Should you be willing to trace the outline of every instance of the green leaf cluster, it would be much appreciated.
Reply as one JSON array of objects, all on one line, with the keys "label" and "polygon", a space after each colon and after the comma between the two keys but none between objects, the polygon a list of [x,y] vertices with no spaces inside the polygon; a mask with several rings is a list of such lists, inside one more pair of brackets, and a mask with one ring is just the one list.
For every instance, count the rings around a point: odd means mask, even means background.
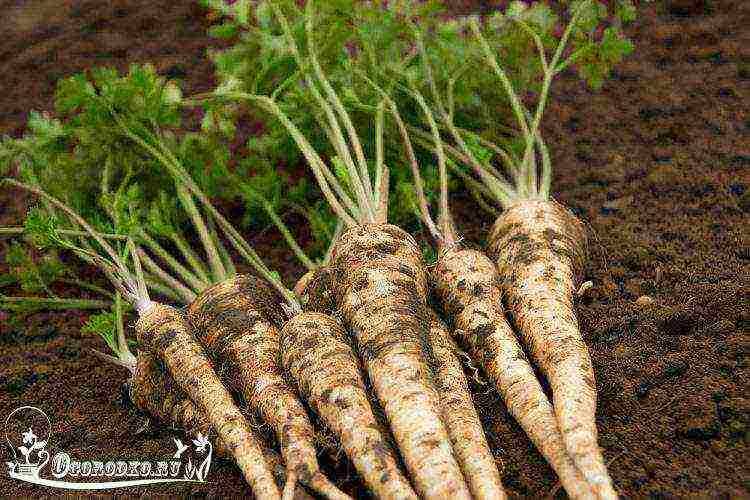
[{"label": "green leaf cluster", "polygon": [[[516,128],[508,96],[491,68],[487,65],[484,52],[469,28],[470,17],[449,17],[447,2],[357,2],[353,0],[317,1],[312,41],[305,34],[305,11],[293,0],[255,2],[243,4],[210,0],[203,3],[213,9],[221,19],[211,34],[236,41],[230,48],[210,54],[217,68],[219,89],[271,96],[323,158],[327,158],[345,189],[350,185],[347,173],[325,133],[323,112],[312,93],[323,88],[303,77],[313,64],[309,51],[312,45],[322,70],[350,113],[368,158],[374,158],[373,115],[384,90],[395,102],[406,123],[429,131],[425,118],[408,90],[415,90],[426,96],[435,114],[442,108],[450,112],[456,125],[497,143],[516,157],[523,154],[525,141]],[[616,64],[633,49],[622,28],[634,19],[636,12],[631,0],[618,0],[609,6],[594,0],[567,2],[538,1],[531,3],[516,1],[479,19],[480,28],[518,95],[531,107],[542,88],[543,64],[538,54],[539,44],[549,55],[556,50],[572,13],[582,9],[560,63],[575,70],[592,88],[598,88]],[[396,125],[387,115],[385,124],[388,143],[385,162],[392,175],[389,219],[398,224],[413,224],[415,198]],[[271,165],[300,163],[301,155],[284,127],[274,120],[266,120],[265,135],[254,143],[265,149],[264,159]],[[419,151],[428,198],[434,201],[437,182],[432,151]],[[297,58],[271,5],[278,6],[289,21],[289,29],[300,52]],[[483,162],[497,161],[494,155],[469,134],[467,144]],[[233,103],[227,119],[236,120],[240,109]],[[416,53],[416,43],[424,43],[424,60]]]}]

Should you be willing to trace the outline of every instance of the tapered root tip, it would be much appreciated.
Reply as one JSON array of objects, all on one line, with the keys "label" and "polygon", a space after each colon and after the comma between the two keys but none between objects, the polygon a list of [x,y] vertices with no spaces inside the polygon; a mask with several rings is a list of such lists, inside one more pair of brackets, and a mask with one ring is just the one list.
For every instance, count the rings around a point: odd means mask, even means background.
[{"label": "tapered root tip", "polygon": [[288,472],[285,482],[282,498],[282,500],[293,500],[295,495],[296,486],[297,480],[297,475],[293,472]]},{"label": "tapered root tip", "polygon": [[350,496],[344,493],[340,490],[327,478],[320,472],[318,472],[310,478],[309,485],[313,490],[329,500],[353,500]]},{"label": "tapered root tip", "polygon": [[597,497],[597,498],[605,500],[614,500],[618,499],[618,495],[613,486],[611,480],[608,475],[592,473],[593,474],[585,474],[584,477],[591,486]]}]

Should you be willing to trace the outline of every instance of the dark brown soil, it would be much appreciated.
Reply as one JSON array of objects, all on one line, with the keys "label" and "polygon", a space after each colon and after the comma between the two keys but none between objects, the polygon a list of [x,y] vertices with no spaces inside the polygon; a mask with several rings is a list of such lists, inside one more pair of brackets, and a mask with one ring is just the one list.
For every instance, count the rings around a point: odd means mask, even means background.
[{"label": "dark brown soil", "polygon": [[[750,497],[748,350],[750,346],[750,33],[750,2],[739,0],[674,0],[646,4],[638,21],[630,30],[637,49],[599,93],[592,93],[570,76],[557,81],[544,128],[555,166],[554,195],[591,224],[591,257],[587,273],[594,285],[580,301],[577,309],[598,376],[600,441],[618,490],[628,497]],[[209,89],[212,83],[204,49],[215,42],[205,37],[206,14],[192,2],[101,1],[0,1],[2,43],[0,51],[0,133],[21,134],[29,109],[50,110],[55,80],[95,65],[114,65],[123,70],[132,62],[153,62],[160,71],[186,74],[186,93]],[[80,459],[168,457],[174,450],[171,431],[164,430],[133,436],[141,417],[118,401],[125,371],[103,365],[87,351],[102,343],[79,332],[84,316],[72,313],[38,313],[22,329],[10,329],[0,311],[0,419],[21,404],[41,407],[54,422],[49,446]],[[556,478],[516,424],[512,422],[495,393],[477,385],[476,398],[508,491],[526,497],[540,497],[555,488]],[[127,495],[248,495],[248,490],[233,464],[219,461],[212,467],[207,484],[134,488]],[[476,218],[477,207],[461,196],[455,201],[457,217],[469,239],[479,241],[492,222]],[[263,249],[288,276],[301,274],[275,239],[268,235],[258,238]],[[0,225],[19,222],[25,198],[7,191],[0,194]],[[61,493],[10,479],[0,472],[0,493],[14,497]],[[331,473],[349,492],[366,495],[343,459]],[[654,298],[652,305],[639,305],[635,300],[644,295]],[[9,447],[2,445],[2,458],[10,458]]]}]

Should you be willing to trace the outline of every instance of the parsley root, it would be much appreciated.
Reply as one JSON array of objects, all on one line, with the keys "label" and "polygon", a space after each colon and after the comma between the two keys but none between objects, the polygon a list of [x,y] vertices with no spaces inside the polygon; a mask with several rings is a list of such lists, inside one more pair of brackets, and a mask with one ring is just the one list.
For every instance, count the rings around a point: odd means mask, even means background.
[{"label": "parsley root", "polygon": [[499,499],[506,498],[497,466],[490,450],[460,362],[455,354],[458,348],[451,337],[447,327],[432,309],[430,315],[430,332],[429,339],[435,361],[435,377],[442,403],[443,415],[456,455],[475,499]]},{"label": "parsley root", "polygon": [[247,275],[236,275],[231,278],[206,289],[187,307],[187,316],[202,344],[220,365],[220,371],[235,389],[242,394],[250,408],[258,412],[264,421],[274,429],[290,476],[287,484],[295,482],[290,478],[295,477],[328,498],[339,499],[350,498],[341,492],[320,472],[313,443],[314,431],[306,412],[294,391],[286,383],[279,365],[279,328],[286,319],[279,304],[281,299],[260,279]]},{"label": "parsley root", "polygon": [[107,276],[120,294],[133,306],[139,317],[135,327],[138,341],[144,351],[149,351],[163,362],[181,390],[188,395],[216,430],[218,436],[228,447],[246,480],[258,499],[281,499],[270,469],[264,459],[259,441],[250,429],[248,423],[219,379],[203,349],[193,336],[192,330],[184,314],[176,308],[152,301],[149,296],[135,246],[130,239],[125,246],[126,254],[132,256],[135,268],[135,276],[126,266],[123,257],[81,217],[67,205],[37,187],[11,179],[3,179],[8,183],[41,197],[50,205],[63,213],[73,222],[82,228],[102,249],[105,256],[60,238],[52,227],[47,237],[64,247],[96,264]]},{"label": "parsley root", "polygon": [[567,454],[555,417],[554,411],[505,316],[502,301],[502,293],[497,284],[497,274],[493,262],[479,251],[454,248],[443,252],[433,271],[436,295],[440,298],[446,310],[454,319],[455,332],[497,387],[509,411],[521,426],[558,475],[563,486],[572,498],[591,498],[590,489]]},{"label": "parsley root", "polygon": [[580,281],[586,256],[586,234],[583,223],[562,206],[551,200],[531,200],[520,202],[507,208],[496,222],[489,237],[488,250],[496,262],[509,310],[514,323],[522,334],[531,354],[551,384],[555,410],[567,450],[586,478],[604,494],[614,493],[601,452],[597,444],[597,432],[595,423],[596,389],[592,364],[580,331],[573,307],[573,293]]},{"label": "parsley root", "polygon": [[356,356],[341,325],[333,318],[325,314],[310,312],[302,312],[287,322],[281,332],[281,349],[283,365],[296,382],[301,394],[340,440],[346,453],[372,492],[379,497],[399,499],[417,498],[408,482],[398,468],[395,456],[383,436],[370,406]]},{"label": "parsley root", "polygon": [[[511,322],[522,336],[530,354],[552,386],[553,410],[566,452],[598,498],[617,498],[598,445],[595,421],[596,389],[592,364],[575,316],[572,297],[576,281],[581,279],[586,256],[587,239],[583,223],[551,198],[552,167],[549,153],[540,133],[540,123],[553,77],[576,60],[576,51],[564,58],[564,49],[575,30],[585,30],[583,19],[599,4],[586,0],[571,7],[572,17],[559,39],[553,56],[549,58],[539,36],[532,30],[526,31],[534,40],[542,65],[543,80],[533,113],[528,110],[512,85],[510,76],[498,63],[496,49],[491,46],[484,34],[487,30],[473,17],[466,24],[477,43],[479,57],[497,78],[513,112],[524,147],[522,154],[492,143],[475,132],[459,129],[454,122],[455,111],[451,83],[445,95],[441,95],[433,75],[429,54],[419,33],[417,43],[437,118],[429,122],[443,172],[447,161],[444,151],[451,155],[451,166],[456,161],[469,168],[479,180],[470,179],[467,188],[502,208],[488,239],[488,253],[495,263],[502,293],[489,294],[499,311],[502,299],[508,306]],[[441,144],[436,121],[449,133],[455,146]],[[487,160],[497,152],[503,164],[503,172]],[[448,203],[444,180],[441,184],[441,203]],[[446,283],[443,295],[447,302],[454,293]],[[423,99],[417,95],[422,109],[428,109]],[[523,20],[509,16],[523,28]],[[477,340],[487,341],[488,335],[480,335]]]},{"label": "parsley root", "polygon": [[420,106],[431,129],[440,177],[440,216],[437,224],[432,220],[423,190],[423,183],[409,135],[397,109],[391,100],[391,111],[400,127],[402,141],[411,165],[419,207],[419,213],[438,248],[438,260],[432,271],[433,290],[446,312],[452,319],[455,336],[459,338],[494,382],[508,409],[559,476],[562,483],[572,498],[587,498],[592,496],[590,489],[567,454],[553,409],[505,316],[496,268],[493,262],[481,252],[462,248],[457,237],[448,202],[446,158],[436,121],[419,90],[411,89],[411,93]]},{"label": "parsley root", "polygon": [[[441,416],[439,399],[423,351],[428,330],[426,272],[419,247],[409,234],[387,222],[387,167],[377,160],[375,179],[381,183],[373,186],[360,142],[349,116],[318,62],[312,32],[314,2],[306,2],[307,61],[303,60],[285,17],[276,3],[272,8],[314,101],[324,129],[337,152],[346,172],[334,174],[300,131],[272,98],[228,90],[221,93],[221,98],[246,99],[257,104],[280,120],[304,155],[329,205],[347,228],[338,238],[331,254],[331,265],[334,275],[334,296],[345,325],[355,338],[359,354],[386,415],[417,492],[428,498],[470,498],[469,491],[456,460]],[[356,202],[345,193],[341,181],[349,186]]]},{"label": "parsley root", "polygon": [[[214,444],[213,452],[216,456],[226,458],[231,457],[231,453],[222,440],[217,437],[214,429],[204,414],[200,413],[194,403],[176,385],[173,378],[164,369],[158,361],[149,352],[140,352],[137,357],[136,366],[131,370],[133,374],[127,385],[129,397],[136,407],[162,422],[182,430],[190,437],[200,434],[209,438]],[[264,447],[262,451],[266,460],[274,474],[278,486],[283,488],[287,475],[280,456],[272,449]],[[313,500],[306,492],[299,486],[295,491],[294,500]]]}]

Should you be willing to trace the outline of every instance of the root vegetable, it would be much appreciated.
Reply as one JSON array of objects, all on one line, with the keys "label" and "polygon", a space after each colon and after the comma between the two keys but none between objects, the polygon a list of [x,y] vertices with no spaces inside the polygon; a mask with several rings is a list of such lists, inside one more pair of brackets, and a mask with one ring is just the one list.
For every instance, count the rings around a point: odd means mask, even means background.
[{"label": "root vegetable", "polygon": [[[468,28],[477,42],[478,53],[498,80],[507,97],[525,147],[522,155],[486,140],[480,132],[460,129],[456,126],[452,84],[442,96],[434,76],[431,59],[423,39],[431,35],[415,30],[417,46],[436,114],[442,129],[449,133],[455,146],[443,147],[437,125],[425,100],[418,95],[417,100],[427,112],[441,169],[441,215],[447,215],[447,198],[445,177],[446,152],[470,169],[478,179],[467,183],[467,188],[503,208],[488,239],[488,252],[496,265],[503,294],[495,294],[494,302],[506,301],[513,324],[522,336],[533,358],[552,386],[555,416],[566,451],[597,497],[612,499],[617,497],[598,445],[595,421],[596,393],[592,364],[576,320],[572,300],[575,282],[581,278],[586,256],[586,235],[582,222],[551,198],[552,165],[548,149],[541,136],[540,125],[552,79],[568,65],[574,63],[579,52],[565,55],[566,44],[576,30],[588,30],[578,23],[595,9],[596,3],[586,0],[571,7],[572,18],[562,34],[552,56],[548,57],[541,39],[517,18],[509,17],[512,22],[517,22],[534,41],[541,62],[542,84],[533,112],[528,110],[496,56],[498,50],[487,41],[485,28],[474,17],[467,20]],[[469,142],[479,143],[482,149],[498,156],[504,162],[502,172],[469,146]]]},{"label": "root vegetable", "polygon": [[489,237],[488,250],[496,263],[510,314],[515,325],[522,334],[531,354],[547,377],[552,388],[555,411],[568,452],[589,482],[605,495],[614,494],[602,454],[597,444],[597,431],[595,423],[596,399],[596,385],[591,361],[580,331],[573,307],[573,294],[582,281],[583,266],[586,258],[586,234],[584,224],[562,206],[551,200],[525,200],[509,207],[497,220]]},{"label": "root vegetable", "polygon": [[473,356],[495,383],[509,410],[560,477],[561,482],[572,498],[591,498],[592,494],[590,487],[583,479],[568,455],[553,409],[504,314],[502,291],[499,287],[497,271],[493,262],[479,251],[464,249],[459,245],[448,202],[446,158],[437,123],[425,99],[417,89],[412,88],[410,92],[422,109],[431,129],[440,174],[440,216],[437,225],[431,218],[422,185],[422,179],[407,130],[393,101],[390,107],[399,127],[415,181],[415,188],[419,203],[420,217],[430,231],[438,249],[439,259],[432,272],[434,291],[453,320],[455,333],[470,350]]},{"label": "root vegetable", "polygon": [[94,263],[105,273],[119,293],[133,306],[139,317],[135,327],[138,341],[142,348],[164,362],[179,388],[187,394],[216,430],[218,436],[227,446],[256,497],[260,499],[281,499],[272,474],[263,456],[260,444],[251,431],[248,423],[219,379],[202,348],[193,337],[192,330],[183,313],[173,307],[155,302],[150,299],[135,247],[129,239],[126,248],[135,265],[135,277],[129,270],[120,254],[81,217],[67,205],[37,187],[11,179],[3,179],[8,183],[43,198],[49,205],[61,211],[73,222],[87,232],[103,251],[104,256],[59,238],[54,228],[50,228],[47,237],[58,242],[66,248]]},{"label": "root vegetable", "polygon": [[[286,18],[277,4],[271,6],[314,105],[313,115],[318,116],[344,170],[330,168],[272,97],[227,90],[219,98],[251,100],[280,120],[304,155],[329,205],[347,228],[338,238],[331,253],[335,301],[344,324],[355,338],[358,351],[387,418],[417,492],[427,498],[470,499],[469,490],[457,462],[446,430],[441,418],[440,403],[424,354],[428,332],[427,279],[420,249],[409,234],[387,223],[388,171],[379,154],[375,164],[375,177],[380,183],[373,186],[362,146],[351,119],[336,91],[326,77],[317,58],[316,41],[312,35],[315,1],[305,3],[305,28],[308,53],[303,58]],[[377,140],[382,142],[382,127],[376,127]],[[349,187],[355,201],[346,194],[342,182]]]},{"label": "root vegetable", "polygon": [[346,453],[369,488],[378,498],[401,499],[417,499],[408,482],[399,470],[395,456],[384,438],[370,406],[356,356],[341,325],[333,318],[325,314],[310,312],[302,312],[287,322],[281,332],[281,350],[284,369],[289,372],[296,382],[300,392],[340,441]]},{"label": "root vegetable", "polygon": [[430,332],[429,339],[435,359],[435,378],[442,404],[442,414],[456,454],[475,499],[499,499],[506,498],[497,466],[490,450],[460,362],[455,354],[458,348],[451,337],[447,327],[434,311],[430,311]]},{"label": "root vegetable", "polygon": [[494,382],[508,409],[559,476],[561,483],[572,498],[592,498],[592,492],[568,455],[559,430],[554,411],[504,314],[501,291],[497,282],[497,273],[493,262],[480,251],[454,248],[443,252],[433,271],[435,282],[434,290],[447,311],[454,319],[455,334],[469,350],[472,356]]},{"label": "root vegetable", "polygon": [[[214,444],[213,453],[219,457],[230,458],[231,454],[222,440],[217,437],[214,429],[204,414],[200,413],[194,403],[176,385],[172,378],[152,355],[146,352],[139,352],[132,378],[127,384],[129,397],[136,407],[162,422],[181,429],[190,436],[200,434],[209,438]],[[286,470],[282,463],[281,457],[273,450],[265,446],[262,451],[266,461],[273,472],[278,486],[283,488],[286,477]],[[295,491],[294,500],[312,500],[311,496],[299,487]]]},{"label": "root vegetable", "polygon": [[394,436],[419,493],[427,498],[470,497],[441,418],[440,401],[424,356],[429,316],[423,293],[426,288],[418,279],[424,274],[420,250],[411,236],[395,226],[384,224],[363,224],[349,229],[342,234],[334,249],[332,263],[340,312],[357,342],[358,350],[393,431]]},{"label": "root vegetable", "polygon": [[350,498],[338,490],[320,471],[313,442],[314,431],[303,406],[284,378],[279,363],[279,328],[286,319],[280,304],[282,299],[261,280],[249,275],[237,275],[229,279],[206,289],[187,309],[187,316],[201,343],[220,365],[219,370],[234,389],[242,394],[250,408],[259,413],[264,421],[274,429],[289,473],[288,484],[293,484],[295,478],[330,499],[345,499]]},{"label": "root vegetable", "polygon": [[167,305],[150,302],[138,308],[139,319],[135,327],[139,343],[146,349],[158,354],[179,386],[198,406],[215,428],[220,439],[226,444],[251,487],[258,498],[281,498],[257,439],[252,433],[246,420],[213,370],[211,363],[201,347],[192,336],[188,322],[181,312]]},{"label": "root vegetable", "polygon": [[301,302],[304,306],[305,311],[325,313],[330,314],[334,313],[337,307],[333,293],[333,281],[332,270],[328,267],[321,267],[311,274],[306,274],[297,284],[295,288],[295,292],[300,298]]}]

